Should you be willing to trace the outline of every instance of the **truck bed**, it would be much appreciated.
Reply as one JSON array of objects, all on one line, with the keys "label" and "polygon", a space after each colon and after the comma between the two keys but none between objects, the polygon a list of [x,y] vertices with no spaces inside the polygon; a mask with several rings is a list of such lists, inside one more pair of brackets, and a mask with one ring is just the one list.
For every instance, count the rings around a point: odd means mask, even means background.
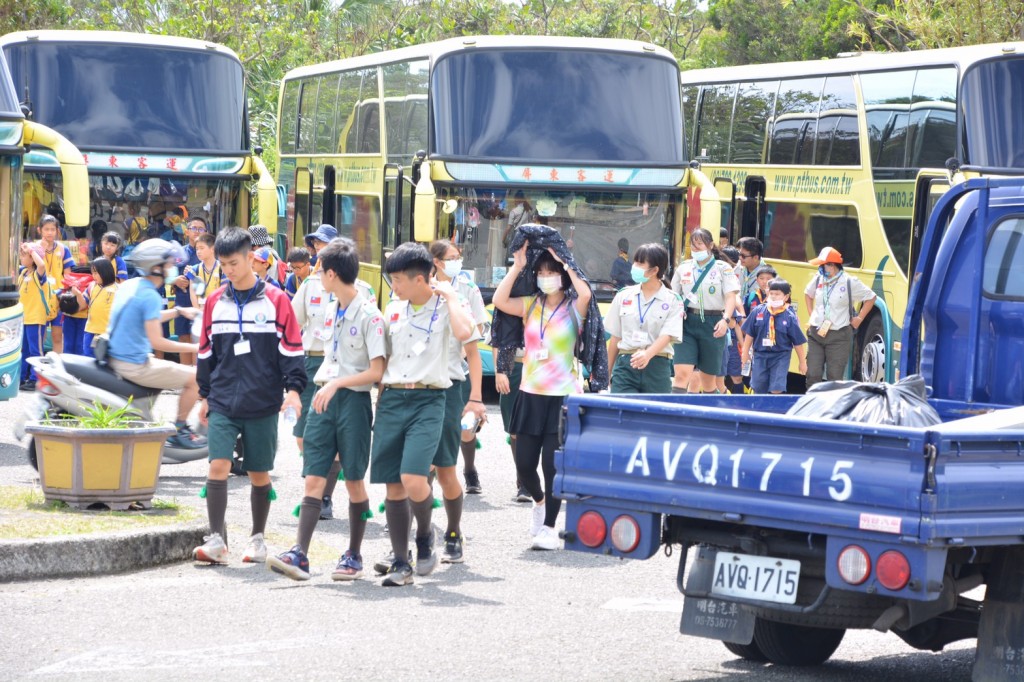
[{"label": "truck bed", "polygon": [[564,447],[556,456],[556,492],[569,501],[583,499],[611,507],[819,534],[843,534],[927,546],[1014,544],[1024,541],[1024,428],[1014,422],[1006,428],[992,428],[999,415],[988,415],[976,429],[957,424],[961,419],[988,411],[989,407],[939,401],[932,402],[945,423],[929,428],[895,427],[792,417],[785,414],[797,396],[668,395],[638,396],[581,395],[568,397]]}]

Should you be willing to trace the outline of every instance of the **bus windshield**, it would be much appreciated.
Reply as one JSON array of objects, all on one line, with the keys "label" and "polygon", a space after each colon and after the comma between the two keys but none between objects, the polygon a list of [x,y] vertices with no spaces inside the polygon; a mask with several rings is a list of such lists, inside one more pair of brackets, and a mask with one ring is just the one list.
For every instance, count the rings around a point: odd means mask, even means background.
[{"label": "bus windshield", "polygon": [[28,42],[5,47],[18,97],[26,98],[33,111],[33,119],[57,130],[84,149],[146,148],[220,152],[236,152],[247,149],[244,123],[244,85],[242,65],[225,54],[158,46],[84,42]]},{"label": "bus windshield", "polygon": [[964,115],[964,161],[972,165],[996,168],[1024,168],[1024,102],[1024,59],[1017,58],[990,61],[979,63],[964,74],[962,82],[961,104]]},{"label": "bus windshield", "polygon": [[9,119],[14,118],[21,119],[22,115],[16,94],[13,88],[6,61],[0,56],[0,117]]},{"label": "bus windshield", "polygon": [[642,162],[645,166],[684,163],[676,65],[664,59],[630,54],[552,49],[537,50],[478,50],[455,53],[438,60],[432,74],[433,152],[445,158],[476,158],[617,163]]}]

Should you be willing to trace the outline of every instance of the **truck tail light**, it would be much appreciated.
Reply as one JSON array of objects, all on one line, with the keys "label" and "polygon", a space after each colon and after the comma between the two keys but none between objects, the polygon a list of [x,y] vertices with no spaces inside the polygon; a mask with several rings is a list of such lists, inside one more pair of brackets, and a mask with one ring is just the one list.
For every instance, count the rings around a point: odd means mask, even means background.
[{"label": "truck tail light", "polygon": [[841,578],[846,582],[852,585],[859,585],[865,582],[870,575],[871,567],[871,561],[867,552],[862,548],[856,545],[850,545],[843,549],[838,556],[837,568]]},{"label": "truck tail light", "polygon": [[579,539],[585,546],[593,548],[600,546],[605,540],[607,533],[607,526],[603,517],[597,512],[592,510],[583,513],[577,523],[577,535]]},{"label": "truck tail light", "polygon": [[894,591],[900,590],[906,586],[909,581],[911,573],[909,562],[903,554],[895,550],[890,550],[885,552],[878,558],[876,572],[878,580],[886,589]]},{"label": "truck tail light", "polygon": [[611,542],[614,548],[621,552],[626,553],[634,551],[640,543],[640,530],[639,525],[636,520],[627,515],[621,515],[613,521],[611,529]]}]

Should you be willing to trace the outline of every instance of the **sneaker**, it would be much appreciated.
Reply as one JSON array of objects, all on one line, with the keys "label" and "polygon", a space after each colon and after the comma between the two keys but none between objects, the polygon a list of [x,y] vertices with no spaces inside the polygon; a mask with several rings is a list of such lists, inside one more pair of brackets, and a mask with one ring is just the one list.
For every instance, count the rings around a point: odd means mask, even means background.
[{"label": "sneaker", "polygon": [[[385,558],[374,563],[374,569],[376,573],[382,575],[387,573],[391,568],[395,562],[394,551],[389,551]],[[408,562],[411,566],[414,563],[412,550],[410,550],[408,554]]]},{"label": "sneaker", "polygon": [[19,388],[20,391],[32,392],[36,390],[36,382],[32,380],[25,380],[20,383]]},{"label": "sneaker", "polygon": [[322,500],[322,506],[319,515],[319,520],[333,520],[333,504],[331,496],[325,496]]},{"label": "sneaker", "polygon": [[463,536],[452,531],[445,536],[445,544],[441,559],[442,563],[463,563]]},{"label": "sneaker", "polygon": [[513,498],[514,501],[518,503],[529,503],[533,502],[532,496],[529,493],[524,487],[520,486],[517,493]]},{"label": "sneaker", "polygon": [[382,586],[405,586],[413,583],[413,568],[409,563],[405,562],[395,561],[389,568],[385,577],[382,582]]},{"label": "sneaker", "polygon": [[266,557],[265,562],[268,569],[297,581],[310,580],[310,568],[308,559],[297,544],[292,549],[277,556]]},{"label": "sneaker", "polygon": [[363,574],[362,555],[354,554],[350,550],[346,550],[340,558],[334,571],[331,576],[333,581],[346,581],[359,579]]},{"label": "sneaker", "polygon": [[195,561],[204,562],[212,564],[226,564],[228,557],[228,548],[220,533],[214,533],[208,536],[204,536],[204,544],[194,549],[192,554]]},{"label": "sneaker", "polygon": [[207,439],[195,433],[189,426],[185,425],[177,429],[177,433],[166,440],[166,445],[174,448],[194,450],[207,447]]},{"label": "sneaker", "polygon": [[474,470],[464,470],[465,484],[465,489],[467,494],[481,494],[482,492],[478,471]]},{"label": "sneaker", "polygon": [[243,563],[264,563],[267,559],[268,553],[263,534],[259,533],[252,536],[246,549],[243,554],[242,559]]},{"label": "sneaker", "polygon": [[438,558],[437,554],[434,550],[435,538],[435,531],[431,527],[428,535],[424,537],[416,537],[417,556],[415,566],[416,574],[420,576],[426,576],[433,572],[436,567]]},{"label": "sneaker", "polygon": [[556,550],[560,548],[560,539],[556,530],[550,526],[543,525],[540,530],[533,539],[532,548],[535,550]]},{"label": "sneaker", "polygon": [[539,503],[541,504],[534,504],[532,511],[530,529],[530,536],[535,537],[540,531],[544,524],[546,512],[546,506],[544,502]]}]

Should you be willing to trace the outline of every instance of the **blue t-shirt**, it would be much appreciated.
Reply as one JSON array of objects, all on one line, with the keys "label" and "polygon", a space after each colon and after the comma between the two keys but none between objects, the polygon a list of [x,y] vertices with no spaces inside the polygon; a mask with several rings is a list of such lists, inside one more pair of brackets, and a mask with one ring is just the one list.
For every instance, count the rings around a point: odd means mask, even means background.
[{"label": "blue t-shirt", "polygon": [[111,312],[111,330],[108,353],[112,357],[122,361],[137,364],[146,364],[152,348],[145,330],[145,322],[159,318],[164,306],[164,300],[154,285],[148,279],[139,277],[120,285],[115,296]]},{"label": "blue t-shirt", "polygon": [[769,337],[769,320],[771,315],[766,304],[761,304],[754,308],[747,318],[742,326],[742,331],[753,337],[752,351],[756,353],[763,352],[790,352],[794,347],[807,343],[807,339],[800,327],[799,319],[791,306],[775,316],[775,343],[771,346],[765,346],[763,340]]},{"label": "blue t-shirt", "polygon": [[[174,294],[175,306],[187,307],[191,306],[191,301],[189,287],[187,286],[182,290],[171,282],[167,282],[173,287]],[[195,266],[199,264],[200,260],[194,248],[190,245],[186,245],[184,248],[187,260],[186,266]],[[185,275],[185,267],[181,267],[181,274]]]},{"label": "blue t-shirt", "polygon": [[115,255],[111,261],[114,267],[116,280],[120,282],[126,280],[128,277],[127,267],[125,261],[119,256]]}]

